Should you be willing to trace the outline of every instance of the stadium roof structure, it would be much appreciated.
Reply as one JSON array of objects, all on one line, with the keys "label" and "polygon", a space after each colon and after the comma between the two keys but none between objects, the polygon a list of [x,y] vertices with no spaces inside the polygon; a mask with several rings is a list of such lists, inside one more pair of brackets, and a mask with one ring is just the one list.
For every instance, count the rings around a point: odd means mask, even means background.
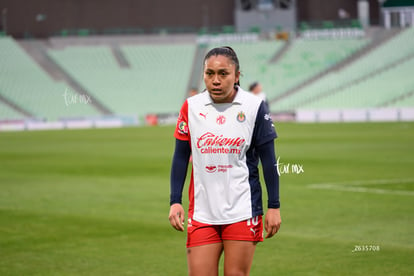
[{"label": "stadium roof structure", "polygon": [[397,7],[401,7],[414,6],[414,0],[388,0],[384,2],[382,6],[385,8]]}]

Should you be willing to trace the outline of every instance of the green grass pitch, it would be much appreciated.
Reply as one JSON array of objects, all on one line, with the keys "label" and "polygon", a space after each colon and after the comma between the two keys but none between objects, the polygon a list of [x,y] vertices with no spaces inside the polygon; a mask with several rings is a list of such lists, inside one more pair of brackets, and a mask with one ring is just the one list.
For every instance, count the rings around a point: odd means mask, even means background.
[{"label": "green grass pitch", "polygon": [[[0,275],[186,275],[185,234],[172,229],[168,223],[169,199],[169,174],[174,143],[173,127],[144,127],[138,128],[19,132],[0,133]],[[409,275],[414,273],[414,123],[301,124],[276,123],[279,138],[275,141],[282,173],[281,178],[282,228],[276,236],[258,245],[250,275]],[[184,193],[187,200],[187,186]]]}]

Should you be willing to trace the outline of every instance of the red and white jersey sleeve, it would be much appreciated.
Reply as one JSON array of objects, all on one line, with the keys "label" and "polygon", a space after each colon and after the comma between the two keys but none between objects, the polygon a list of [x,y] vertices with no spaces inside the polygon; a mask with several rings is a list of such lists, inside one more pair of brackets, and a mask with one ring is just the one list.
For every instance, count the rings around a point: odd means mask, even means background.
[{"label": "red and white jersey sleeve", "polygon": [[[259,109],[262,103],[261,99],[239,88],[233,103],[215,104],[207,92],[188,98],[181,109],[175,132],[175,138],[182,140],[186,140],[190,142],[193,159],[193,171],[190,183],[189,196],[190,201],[189,212],[193,219],[207,224],[227,224],[245,220],[257,215],[262,209],[254,205],[261,205],[261,192],[259,180],[252,182],[247,158],[252,154],[246,154],[252,145],[252,141],[264,140],[253,136]],[[274,139],[276,135],[273,130],[274,135],[270,135],[268,139]],[[253,195],[252,191],[260,192],[259,196]]]},{"label": "red and white jersey sleeve", "polygon": [[181,108],[177,121],[177,123],[174,135],[175,137],[176,138],[180,140],[189,141],[190,139],[188,127],[188,103],[186,100]]}]

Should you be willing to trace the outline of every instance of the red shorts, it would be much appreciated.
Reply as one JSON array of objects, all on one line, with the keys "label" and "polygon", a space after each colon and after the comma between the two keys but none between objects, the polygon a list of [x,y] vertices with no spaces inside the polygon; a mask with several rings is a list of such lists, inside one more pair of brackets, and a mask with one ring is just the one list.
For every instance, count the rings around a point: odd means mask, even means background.
[{"label": "red shorts", "polygon": [[250,241],[259,242],[263,241],[263,230],[262,215],[253,218],[232,224],[220,225],[205,224],[191,219],[191,218],[188,219],[187,234],[187,247],[191,247],[215,243],[219,243],[225,240],[231,240]]}]

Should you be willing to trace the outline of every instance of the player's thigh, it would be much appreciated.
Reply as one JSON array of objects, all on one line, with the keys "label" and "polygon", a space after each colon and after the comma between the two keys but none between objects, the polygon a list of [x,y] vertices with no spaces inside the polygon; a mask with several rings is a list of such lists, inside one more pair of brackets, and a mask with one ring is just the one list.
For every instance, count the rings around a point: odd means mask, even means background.
[{"label": "player's thigh", "polygon": [[218,271],[219,261],[221,254],[223,250],[223,243],[212,243],[209,244],[187,248],[187,253],[188,271],[190,276],[208,276],[212,275],[214,276],[218,275]]},{"label": "player's thigh", "polygon": [[253,260],[255,250],[257,242],[251,241],[244,241],[227,240],[223,241],[224,253],[224,275],[249,275],[250,270]]}]

